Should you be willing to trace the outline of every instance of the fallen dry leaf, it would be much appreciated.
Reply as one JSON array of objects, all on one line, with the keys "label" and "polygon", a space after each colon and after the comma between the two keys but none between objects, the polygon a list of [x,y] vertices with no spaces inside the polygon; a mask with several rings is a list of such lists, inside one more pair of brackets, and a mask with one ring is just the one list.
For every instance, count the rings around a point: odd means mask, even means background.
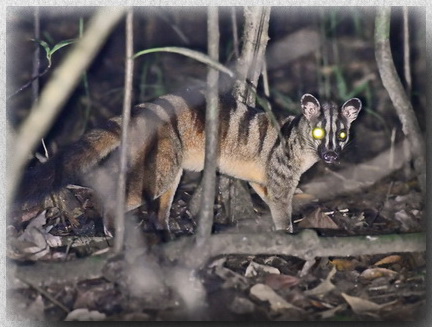
[{"label": "fallen dry leaf", "polygon": [[36,299],[32,302],[26,310],[26,315],[28,315],[27,317],[33,320],[37,321],[41,321],[45,320],[45,316],[44,312],[45,306],[41,295],[38,295]]},{"label": "fallen dry leaf", "polygon": [[333,229],[340,229],[340,227],[327,215],[322,212],[320,208],[317,208],[316,210],[309,214],[305,216],[303,220],[298,224],[299,227],[304,228],[312,228]]},{"label": "fallen dry leaf", "polygon": [[280,274],[280,272],[277,268],[265,265],[262,265],[257,263],[253,261],[251,261],[246,269],[245,273],[245,277],[254,277],[261,274]]},{"label": "fallen dry leaf", "polygon": [[372,280],[381,277],[393,277],[397,275],[397,272],[394,271],[389,269],[383,268],[370,268],[365,270],[360,274],[360,278],[361,277],[368,280]]},{"label": "fallen dry leaf", "polygon": [[65,321],[101,321],[106,319],[106,315],[97,311],[89,311],[89,310],[85,308],[81,308],[73,311],[69,313],[65,319]]},{"label": "fallen dry leaf", "polygon": [[381,309],[383,306],[367,300],[361,298],[348,295],[345,293],[341,293],[341,294],[345,300],[351,307],[353,311],[357,314],[373,313]]},{"label": "fallen dry leaf", "polygon": [[268,286],[264,284],[256,284],[250,289],[250,293],[251,297],[263,302],[268,301],[270,305],[271,311],[279,311],[285,309],[296,309],[301,310],[301,309],[285,301],[282,297],[275,293],[273,289]]},{"label": "fallen dry leaf", "polygon": [[403,259],[402,258],[400,255],[390,255],[380,260],[373,264],[375,266],[379,266],[391,264],[399,262]]},{"label": "fallen dry leaf", "polygon": [[356,296],[352,296],[345,293],[341,293],[342,296],[345,300],[350,306],[353,311],[357,314],[371,314],[373,315],[378,311],[386,307],[391,306],[397,302],[397,300],[395,301],[390,302],[382,304],[378,304],[374,302],[360,298]]},{"label": "fallen dry leaf", "polygon": [[287,275],[283,274],[268,274],[265,279],[265,284],[271,287],[271,288],[275,290],[292,287],[296,285],[300,282],[300,279],[294,276]]},{"label": "fallen dry leaf", "polygon": [[342,310],[346,308],[346,304],[342,304],[335,307],[325,311],[319,313],[319,315],[321,318],[322,319],[328,319],[333,317],[337,312]]},{"label": "fallen dry leaf", "polygon": [[359,263],[357,260],[353,259],[350,260],[346,259],[332,259],[334,260],[329,260],[332,265],[339,271],[351,271],[355,269],[358,265]]},{"label": "fallen dry leaf", "polygon": [[306,290],[304,293],[309,296],[311,295],[316,296],[322,296],[329,292],[335,288],[335,286],[331,281],[332,278],[336,272],[336,268],[333,268],[329,273],[325,280],[322,282],[316,287],[310,290]]},{"label": "fallen dry leaf", "polygon": [[400,222],[402,226],[401,225],[401,230],[404,232],[411,232],[421,230],[421,227],[419,223],[415,220],[415,218],[404,210],[397,211],[394,215],[395,220]]}]

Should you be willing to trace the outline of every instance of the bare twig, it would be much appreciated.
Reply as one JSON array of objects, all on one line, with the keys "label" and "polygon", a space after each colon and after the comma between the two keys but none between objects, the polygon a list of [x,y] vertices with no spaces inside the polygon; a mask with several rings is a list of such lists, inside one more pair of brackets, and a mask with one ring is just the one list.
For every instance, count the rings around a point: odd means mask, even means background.
[{"label": "bare twig", "polygon": [[79,81],[83,72],[91,62],[109,34],[109,33],[123,15],[123,9],[116,7],[105,7],[98,10],[91,22],[87,31],[81,40],[77,42],[61,66],[56,70],[40,96],[38,103],[33,107],[29,116],[20,127],[14,142],[14,149],[9,167],[8,178],[7,202],[9,202],[15,191],[16,186],[20,180],[20,174],[26,163],[29,154],[49,128],[59,112],[61,107],[65,102]]},{"label": "bare twig", "polygon": [[[267,65],[265,59],[263,63],[262,75],[263,81],[263,85],[264,93],[266,97],[270,97],[270,90],[268,78]],[[270,103],[269,104],[270,106]]]},{"label": "bare twig", "polygon": [[412,86],[411,72],[410,61],[410,51],[409,46],[410,44],[409,31],[408,8],[409,7],[405,6],[403,8],[403,20],[404,42],[404,75],[406,83],[406,90],[408,97],[410,97]]},{"label": "bare twig", "polygon": [[[200,221],[198,229],[197,242],[199,247],[205,243],[211,234],[211,228],[213,220],[213,213],[215,193],[216,169],[216,161],[218,149],[218,128],[219,124],[218,95],[218,79],[219,75],[218,71],[213,68],[209,67],[207,78],[207,82],[206,103],[207,101],[205,132],[206,139],[205,146],[205,166],[203,178],[203,195],[201,199]],[[219,35],[218,8],[212,6],[208,8],[208,51],[209,55],[213,60],[218,61],[219,57]]]},{"label": "bare twig", "polygon": [[[32,74],[33,76],[37,76],[39,72],[40,68],[40,48],[39,44],[35,43],[35,49],[33,57],[33,70]],[[37,40],[41,39],[40,38],[40,22],[39,7],[35,7],[34,16],[34,38]],[[33,104],[35,104],[36,103],[39,96],[39,78],[36,78],[36,79],[32,81],[32,92]]]},{"label": "bare twig", "polygon": [[401,122],[403,132],[407,138],[411,147],[411,151],[414,163],[414,167],[419,183],[420,187],[425,194],[426,190],[426,173],[425,150],[425,142],[422,134],[412,106],[399,78],[396,70],[394,64],[391,51],[389,38],[390,30],[390,19],[391,7],[380,7],[377,12],[375,27],[375,53],[378,67],[384,87],[385,87],[392,101]]},{"label": "bare twig", "polygon": [[70,311],[67,307],[57,300],[46,291],[42,288],[23,277],[18,274],[17,277],[19,279],[23,282],[29,286],[34,289],[50,301],[57,306],[67,313],[71,312]]},{"label": "bare twig", "polygon": [[27,82],[14,92],[8,96],[7,95],[7,100],[9,100],[21,92],[26,89],[31,85],[33,85],[33,82],[43,76],[50,70],[51,66],[52,65],[48,64],[45,69],[41,73],[37,72],[36,75],[32,75],[32,76],[28,82]]},{"label": "bare twig", "polygon": [[390,146],[389,163],[389,169],[392,170],[393,170],[394,162],[394,150],[396,135],[396,128],[393,128],[391,134],[390,142],[391,140]]},{"label": "bare twig", "polygon": [[116,232],[114,246],[114,250],[117,254],[122,251],[124,244],[125,222],[125,213],[126,207],[125,202],[127,159],[128,129],[130,118],[130,110],[132,103],[133,62],[133,9],[128,9],[126,17],[126,58],[125,81],[125,89],[123,105],[122,122],[122,130],[120,152],[120,167],[117,190],[117,207],[115,221],[115,226]]}]

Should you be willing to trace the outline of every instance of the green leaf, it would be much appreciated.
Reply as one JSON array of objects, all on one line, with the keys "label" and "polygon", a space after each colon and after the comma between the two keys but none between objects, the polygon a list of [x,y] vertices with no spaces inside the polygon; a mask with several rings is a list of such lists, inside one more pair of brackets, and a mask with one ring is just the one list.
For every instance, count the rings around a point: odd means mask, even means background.
[{"label": "green leaf", "polygon": [[69,40],[65,40],[58,43],[50,50],[50,55],[52,56],[55,52],[64,47],[74,43],[76,42],[76,39],[71,39]]},{"label": "green leaf", "polygon": [[43,41],[44,40],[34,39],[30,39],[33,41],[37,43],[44,48],[44,49],[46,53],[47,59],[49,56],[49,54],[51,50],[50,47],[47,42]]},{"label": "green leaf", "polygon": [[188,49],[189,48],[173,47],[162,47],[158,48],[153,48],[137,52],[133,57],[133,60],[140,56],[151,53],[160,52],[167,52],[180,54],[191,58],[208,65],[213,68],[225,73],[231,77],[234,77],[234,72],[218,62],[212,59],[208,56],[200,52]]}]

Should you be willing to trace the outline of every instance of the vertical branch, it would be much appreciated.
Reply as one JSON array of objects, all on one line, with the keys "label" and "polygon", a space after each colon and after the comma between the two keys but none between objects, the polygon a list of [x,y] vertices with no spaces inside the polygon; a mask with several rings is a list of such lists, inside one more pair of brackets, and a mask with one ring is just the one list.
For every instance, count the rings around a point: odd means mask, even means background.
[{"label": "vertical branch", "polygon": [[[197,242],[198,246],[203,245],[207,238],[210,237],[213,218],[213,214],[215,193],[216,169],[216,163],[218,148],[218,129],[219,125],[218,108],[218,79],[219,75],[217,70],[209,67],[207,78],[207,88],[206,97],[207,107],[206,111],[205,134],[206,138],[205,145],[205,166],[203,178],[203,195],[201,199],[201,203],[200,220],[198,228]],[[218,62],[219,59],[219,21],[218,8],[212,6],[208,8],[208,52],[210,57]]]},{"label": "vertical branch", "polygon": [[406,83],[406,90],[408,97],[410,97],[412,86],[411,72],[410,63],[410,52],[409,45],[410,41],[409,36],[409,29],[408,10],[407,6],[403,6],[403,23],[404,45],[404,75]]},{"label": "vertical branch", "polygon": [[[86,131],[88,123],[90,113],[92,104],[91,99],[89,88],[89,82],[88,75],[87,71],[84,71],[82,77],[86,98],[87,98],[85,106],[84,117],[84,121],[82,129],[82,135]],[[82,16],[79,20],[79,38],[81,39],[84,33],[84,20]]]},{"label": "vertical branch", "polygon": [[377,12],[375,23],[375,54],[379,71],[383,84],[387,91],[395,108],[401,122],[403,131],[411,147],[411,151],[414,162],[414,168],[416,172],[420,187],[425,194],[426,188],[426,173],[425,150],[425,143],[413,108],[398,76],[395,68],[391,51],[389,38],[390,32],[390,21],[391,7],[380,7]]},{"label": "vertical branch", "polygon": [[242,99],[249,105],[254,106],[256,90],[250,91],[248,87],[249,82],[255,88],[256,88],[259,77],[262,71],[264,59],[264,55],[268,40],[268,31],[270,11],[270,7],[245,7],[244,10],[245,21],[244,25],[243,44],[241,54],[236,67],[238,78],[234,86],[234,96],[238,99]]},{"label": "vertical branch", "polygon": [[130,110],[132,102],[133,61],[133,9],[128,9],[126,17],[126,58],[125,81],[125,86],[122,119],[122,130],[120,150],[120,168],[117,191],[117,210],[115,220],[115,228],[116,232],[115,239],[114,250],[117,254],[122,251],[124,243],[125,223],[125,212],[126,208],[125,203],[126,179],[127,161],[128,129],[130,118]]},{"label": "vertical branch", "polygon": [[239,48],[238,31],[237,26],[236,11],[236,7],[231,7],[231,20],[233,36],[233,47],[235,59],[238,59],[239,57]]},{"label": "vertical branch", "polygon": [[[35,48],[33,56],[32,83],[31,82],[32,90],[32,105],[35,105],[38,100],[39,96],[39,92],[40,84],[39,86],[40,68],[40,48],[39,44],[35,43]],[[34,36],[35,40],[40,40],[40,12],[39,7],[35,7],[34,14]],[[42,137],[41,142],[45,152],[45,158],[41,158],[40,160],[46,160],[49,158],[49,154],[43,138]]]},{"label": "vertical branch", "polygon": [[[35,50],[33,56],[33,67],[32,76],[35,76],[39,76],[40,64],[40,48],[39,44],[35,43]],[[40,18],[39,7],[35,7],[34,16],[34,38],[37,40],[41,39],[40,38]],[[37,77],[32,81],[32,94],[33,104],[35,104],[38,99],[39,95],[39,78]]]}]

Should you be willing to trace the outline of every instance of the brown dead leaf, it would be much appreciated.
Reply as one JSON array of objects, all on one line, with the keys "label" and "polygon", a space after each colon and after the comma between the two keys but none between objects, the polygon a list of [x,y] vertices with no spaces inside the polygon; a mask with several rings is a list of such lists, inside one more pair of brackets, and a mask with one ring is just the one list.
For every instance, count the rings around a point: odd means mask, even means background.
[{"label": "brown dead leaf", "polygon": [[350,260],[346,259],[332,259],[334,260],[329,260],[332,265],[338,270],[336,271],[351,271],[355,269],[359,264],[359,262],[358,261],[354,259]]},{"label": "brown dead leaf", "polygon": [[363,271],[360,276],[361,277],[368,280],[372,280],[381,277],[395,277],[398,273],[394,271],[389,269],[383,268],[370,268]]},{"label": "brown dead leaf", "polygon": [[276,290],[286,288],[290,288],[296,285],[300,282],[300,279],[294,276],[287,275],[283,274],[268,274],[265,279],[265,284],[269,286],[273,289]]},{"label": "brown dead leaf", "polygon": [[345,293],[341,293],[342,296],[356,314],[360,314],[373,313],[381,309],[383,305],[379,305],[375,303],[358,297],[352,296],[349,295]]},{"label": "brown dead leaf", "polygon": [[373,264],[375,266],[379,266],[391,264],[399,262],[403,259],[402,258],[400,255],[390,255],[380,260]]},{"label": "brown dead leaf", "polygon": [[333,229],[340,229],[340,227],[327,215],[322,212],[320,208],[317,208],[316,210],[309,214],[305,216],[303,220],[297,225],[302,228],[312,228]]},{"label": "brown dead leaf", "polygon": [[42,206],[36,206],[31,208],[25,209],[21,212],[20,220],[19,221],[23,223],[29,221],[37,216],[42,210],[43,212],[43,208],[40,207]]}]

